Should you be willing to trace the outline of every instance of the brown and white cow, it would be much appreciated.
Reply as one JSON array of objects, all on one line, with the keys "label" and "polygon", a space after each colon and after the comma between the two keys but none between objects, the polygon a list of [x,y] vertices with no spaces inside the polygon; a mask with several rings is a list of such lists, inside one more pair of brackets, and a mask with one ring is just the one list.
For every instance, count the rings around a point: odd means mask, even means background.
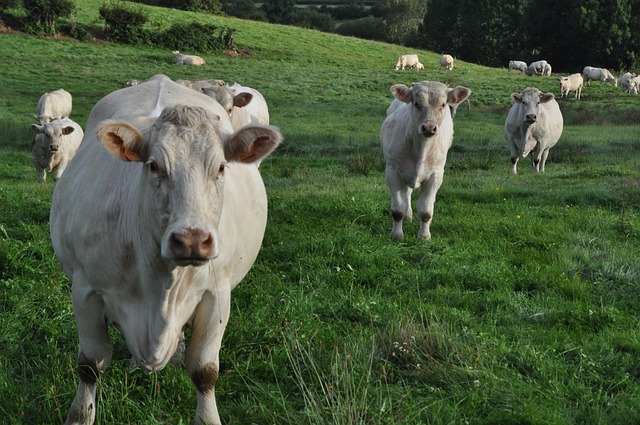
[{"label": "brown and white cow", "polygon": [[543,93],[536,88],[527,88],[521,93],[514,93],[510,96],[514,103],[509,111],[504,128],[504,134],[511,152],[512,174],[517,174],[517,164],[520,154],[523,158],[531,154],[533,172],[544,172],[549,150],[558,142],[563,130],[563,118],[559,107],[552,93]]},{"label": "brown and white cow", "polygon": [[431,239],[430,226],[434,210],[434,205],[437,192],[442,183],[447,154],[453,140],[453,122],[449,105],[457,105],[467,99],[472,90],[461,86],[450,89],[443,83],[431,81],[422,81],[409,87],[398,83],[390,89],[401,102],[386,118],[382,124],[380,134],[383,153],[386,163],[386,178],[391,194],[391,215],[393,219],[391,238],[396,241],[404,238],[402,227],[404,218],[412,220],[411,196],[414,189],[420,188],[420,194],[417,201],[417,210],[421,221],[418,238]]},{"label": "brown and white cow", "polygon": [[53,181],[58,181],[69,162],[74,156],[83,138],[84,133],[80,125],[68,118],[64,118],[46,123],[42,125],[33,124],[31,128],[35,134],[32,145],[32,161],[38,174],[38,180],[42,182],[45,181],[47,172],[52,174]]},{"label": "brown and white cow", "polygon": [[110,93],[95,105],[89,117],[83,143],[54,190],[50,217],[51,237],[56,254],[72,283],[72,299],[79,337],[78,370],[79,377],[78,390],[67,418],[66,424],[93,424],[96,410],[96,380],[109,364],[112,350],[107,327],[116,324],[134,358],[147,371],[159,371],[170,361],[181,341],[183,328],[190,327],[192,331],[186,346],[185,365],[196,388],[197,397],[196,424],[220,424],[215,395],[221,340],[229,318],[231,291],[249,271],[259,252],[267,220],[267,196],[256,162],[270,153],[280,143],[281,135],[277,127],[252,125],[234,133],[226,112],[210,98],[159,75],[144,83]]},{"label": "brown and white cow", "polygon": [[70,93],[63,89],[58,89],[51,92],[44,93],[40,98],[37,105],[38,114],[34,116],[40,125],[57,119],[68,118],[72,111],[72,97]]}]

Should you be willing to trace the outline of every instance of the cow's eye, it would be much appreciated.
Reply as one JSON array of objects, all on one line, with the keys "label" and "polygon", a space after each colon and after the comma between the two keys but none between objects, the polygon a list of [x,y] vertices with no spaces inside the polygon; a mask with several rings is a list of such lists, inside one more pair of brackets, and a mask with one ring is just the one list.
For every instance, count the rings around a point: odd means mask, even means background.
[{"label": "cow's eye", "polygon": [[153,160],[148,160],[145,165],[147,165],[149,169],[150,172],[154,174],[158,174],[159,172],[159,167],[157,163]]},{"label": "cow's eye", "polygon": [[414,105],[416,108],[420,110],[421,109],[421,105],[417,102],[415,102]]},{"label": "cow's eye", "polygon": [[215,176],[217,178],[219,178],[223,176],[226,168],[226,164],[225,163],[221,163],[223,164],[220,164],[219,168]]}]

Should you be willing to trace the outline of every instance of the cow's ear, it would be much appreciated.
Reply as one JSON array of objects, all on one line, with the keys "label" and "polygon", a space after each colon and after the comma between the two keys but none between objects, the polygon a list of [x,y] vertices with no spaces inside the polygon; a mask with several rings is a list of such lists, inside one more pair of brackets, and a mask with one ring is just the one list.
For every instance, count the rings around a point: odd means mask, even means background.
[{"label": "cow's ear", "polygon": [[44,133],[45,126],[43,125],[32,124],[31,127],[32,131],[37,134],[41,134]]},{"label": "cow's ear", "polygon": [[546,103],[553,99],[554,99],[554,94],[549,92],[549,93],[542,94],[540,97],[540,102],[542,103]]},{"label": "cow's ear", "polygon": [[522,101],[522,94],[520,93],[512,93],[510,97],[514,103],[521,103]]},{"label": "cow's ear", "polygon": [[102,142],[105,148],[116,157],[124,161],[142,161],[142,156],[144,145],[144,140],[142,134],[134,127],[126,123],[109,122],[100,126],[97,135]]},{"label": "cow's ear", "polygon": [[406,85],[402,84],[396,84],[391,86],[390,90],[394,96],[395,97],[401,101],[405,103],[407,103],[411,102],[410,95],[410,90]]},{"label": "cow's ear", "polygon": [[462,86],[458,86],[453,89],[448,91],[447,96],[447,103],[451,105],[456,105],[461,103],[469,97],[471,93],[471,90]]},{"label": "cow's ear", "polygon": [[246,163],[251,163],[258,162],[271,153],[278,145],[282,141],[282,136],[278,128],[273,126],[248,126],[243,128],[231,136],[224,146],[225,158],[229,161],[236,161]]},{"label": "cow's ear", "polygon": [[247,106],[251,101],[253,97],[254,96],[250,93],[243,92],[238,94],[234,96],[234,106],[240,108]]},{"label": "cow's ear", "polygon": [[67,126],[62,129],[62,134],[64,135],[68,135],[74,132],[75,130],[75,128],[71,126]]}]

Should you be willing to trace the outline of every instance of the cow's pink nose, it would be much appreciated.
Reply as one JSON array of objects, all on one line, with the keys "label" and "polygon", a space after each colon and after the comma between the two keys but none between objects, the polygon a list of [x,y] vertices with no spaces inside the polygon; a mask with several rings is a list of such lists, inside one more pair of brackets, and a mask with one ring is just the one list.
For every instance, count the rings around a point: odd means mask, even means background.
[{"label": "cow's pink nose", "polygon": [[192,260],[199,261],[206,260],[213,257],[214,249],[214,238],[211,232],[200,230],[202,229],[189,229],[182,232],[176,232],[172,233],[169,239],[169,248],[175,260]]},{"label": "cow's pink nose", "polygon": [[527,122],[536,122],[537,120],[537,115],[535,114],[527,114],[525,118]]},{"label": "cow's pink nose", "polygon": [[437,133],[438,129],[437,125],[434,123],[426,123],[421,126],[421,131],[423,135],[427,137],[435,135]]}]

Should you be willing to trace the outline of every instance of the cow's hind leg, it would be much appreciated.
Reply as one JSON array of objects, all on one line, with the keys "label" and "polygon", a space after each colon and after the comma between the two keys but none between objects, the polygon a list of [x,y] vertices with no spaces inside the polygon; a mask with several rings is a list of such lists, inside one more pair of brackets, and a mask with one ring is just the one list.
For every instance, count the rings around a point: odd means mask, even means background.
[{"label": "cow's hind leg", "polygon": [[228,322],[230,311],[230,286],[222,282],[214,291],[205,294],[195,312],[192,327],[192,333],[187,345],[185,356],[187,370],[196,388],[197,398],[197,406],[194,424],[199,425],[217,425],[221,424],[215,398],[215,387],[219,371],[219,352],[224,331]]},{"label": "cow's hind leg", "polygon": [[443,172],[437,172],[432,174],[429,178],[422,183],[421,190],[417,203],[417,211],[421,220],[418,238],[427,240],[431,238],[430,227],[433,215],[436,196],[437,192],[443,181]]}]

